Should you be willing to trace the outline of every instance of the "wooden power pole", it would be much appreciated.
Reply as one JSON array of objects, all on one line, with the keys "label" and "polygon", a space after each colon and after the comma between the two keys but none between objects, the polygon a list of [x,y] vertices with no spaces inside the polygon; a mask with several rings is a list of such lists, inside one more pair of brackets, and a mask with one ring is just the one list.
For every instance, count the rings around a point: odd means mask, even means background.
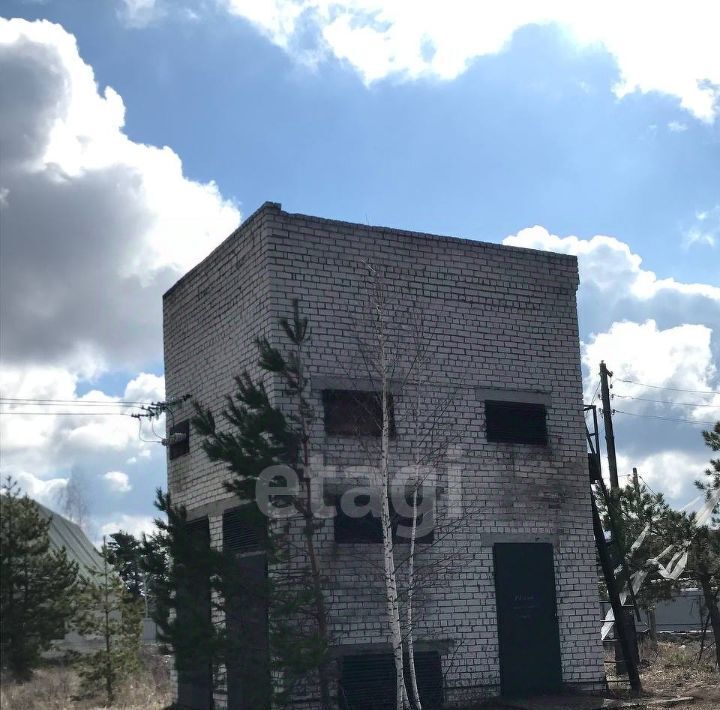
[{"label": "wooden power pole", "polygon": [[613,428],[608,377],[612,376],[612,372],[609,372],[603,360],[600,365],[601,393],[607,455],[610,478],[610,486],[612,490],[619,489],[619,482],[617,468],[617,463]]}]

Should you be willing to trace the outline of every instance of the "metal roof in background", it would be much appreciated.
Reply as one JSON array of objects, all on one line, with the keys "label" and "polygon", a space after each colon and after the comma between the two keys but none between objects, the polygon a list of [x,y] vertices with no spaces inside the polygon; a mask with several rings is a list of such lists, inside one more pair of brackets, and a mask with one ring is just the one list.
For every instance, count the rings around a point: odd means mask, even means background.
[{"label": "metal roof in background", "polygon": [[81,574],[84,570],[103,571],[103,562],[100,554],[80,527],[75,523],[35,501],[42,516],[51,521],[48,531],[51,548],[56,549],[65,548],[68,558],[78,563]]}]

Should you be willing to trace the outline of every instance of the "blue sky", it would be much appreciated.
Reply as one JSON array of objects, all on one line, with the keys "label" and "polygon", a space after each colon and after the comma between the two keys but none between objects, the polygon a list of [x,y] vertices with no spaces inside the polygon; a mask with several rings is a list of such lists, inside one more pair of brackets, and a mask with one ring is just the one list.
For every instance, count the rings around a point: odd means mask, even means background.
[{"label": "blue sky", "polygon": [[[623,465],[644,465],[649,480],[681,503],[692,497],[691,483],[706,459],[697,423],[720,416],[718,360],[720,320],[720,51],[709,29],[718,18],[712,2],[691,2],[681,14],[644,3],[627,15],[618,4],[589,3],[585,15],[552,1],[543,15],[529,5],[509,20],[460,1],[442,14],[434,3],[408,6],[364,0],[338,2],[273,0],[58,2],[5,2],[3,16],[58,23],[52,31],[17,23],[0,28],[0,47],[6,67],[0,110],[23,114],[1,138],[17,146],[30,134],[50,146],[43,156],[28,150],[2,174],[5,285],[17,276],[19,288],[3,287],[5,396],[67,398],[162,396],[159,294],[265,200],[279,201],[289,211],[577,253],[584,278],[579,298],[587,387],[592,396],[596,360],[602,357],[628,378],[654,387],[626,386],[626,397],[654,393],[669,405],[627,400],[625,410],[644,416],[626,420]],[[2,466],[48,503],[75,469],[92,489],[95,531],[117,524],[143,526],[151,513],[152,489],[164,482],[164,454],[159,446],[137,446],[128,430],[109,445],[94,448],[73,419],[44,424],[45,460],[30,452],[34,424],[16,414]],[[21,298],[24,284],[41,282],[47,291],[41,307]],[[61,138],[49,131],[55,120],[66,126]],[[75,302],[61,289],[74,281]],[[651,414],[690,422],[652,421]],[[146,146],[169,147],[162,155]]]}]

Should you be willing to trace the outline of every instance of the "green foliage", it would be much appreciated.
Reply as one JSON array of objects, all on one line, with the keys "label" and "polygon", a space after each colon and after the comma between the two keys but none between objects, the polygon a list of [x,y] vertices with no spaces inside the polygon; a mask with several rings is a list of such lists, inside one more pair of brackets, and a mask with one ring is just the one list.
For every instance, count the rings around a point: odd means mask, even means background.
[{"label": "green foliage", "polygon": [[[715,458],[710,460],[710,466],[705,472],[705,479],[696,481],[695,483],[696,487],[705,492],[707,500],[714,492],[720,489],[720,458]],[[720,421],[717,421],[712,430],[702,432],[703,437],[706,444],[713,452],[720,452]],[[713,512],[717,515],[718,509],[717,504]],[[715,524],[720,526],[720,520],[715,519]]]},{"label": "green foliage", "polygon": [[141,541],[136,538],[131,534],[124,531],[120,531],[109,536],[107,543],[108,562],[112,565],[122,580],[130,594],[137,598],[144,597],[145,591],[143,565],[143,553]]},{"label": "green foliage", "polygon": [[108,705],[113,703],[120,684],[139,670],[139,659],[141,632],[142,603],[128,591],[126,586],[109,562],[110,552],[104,541],[101,552],[104,568],[100,571],[89,571],[83,576],[77,601],[77,613],[75,624],[77,631],[89,640],[99,640],[100,648],[95,651],[78,654],[78,668],[81,679],[81,691],[89,695],[104,691]]},{"label": "green foliage", "polygon": [[[605,529],[613,534],[615,564],[624,559],[630,575],[647,566],[647,561],[661,552],[667,545],[667,517],[671,511],[662,494],[652,492],[636,478],[622,488],[608,492],[609,500],[598,497],[598,507]],[[658,600],[670,598],[674,585],[660,576],[655,567],[651,567],[649,574],[637,597],[638,604],[643,608],[651,608]],[[649,529],[640,545],[635,544],[647,526]]]},{"label": "green foliage", "polygon": [[[285,683],[283,689],[275,688],[275,703],[283,704],[294,685],[315,674],[320,676],[321,705],[330,707],[328,675],[328,649],[327,626],[321,576],[314,548],[314,535],[319,525],[310,508],[309,479],[305,474],[309,460],[309,430],[314,414],[306,395],[308,385],[303,366],[303,353],[309,336],[308,319],[300,317],[299,306],[295,299],[292,319],[281,319],[280,325],[289,342],[286,352],[272,346],[266,338],[256,339],[260,368],[269,375],[275,376],[281,385],[284,407],[273,404],[263,381],[254,381],[247,371],[235,378],[236,390],[233,396],[228,396],[222,415],[225,427],[218,427],[213,413],[196,403],[196,415],[192,421],[196,431],[204,437],[203,448],[210,460],[225,463],[232,477],[225,484],[227,490],[237,495],[248,521],[265,527],[263,548],[274,571],[266,586],[272,670],[282,674]],[[283,502],[294,507],[302,523],[305,542],[304,551],[289,543],[285,527],[267,522],[256,504],[255,494],[257,479],[268,467],[283,464],[291,467],[298,475],[300,486],[297,494],[285,496]],[[241,582],[233,581],[233,573],[227,573],[225,591],[228,598],[238,593]]]},{"label": "green foliage", "polygon": [[0,600],[2,661],[20,681],[28,679],[42,652],[48,648],[52,640],[65,636],[65,624],[73,615],[73,601],[77,580],[77,564],[68,560],[65,550],[50,550],[48,532],[50,521],[42,516],[35,502],[25,496],[21,496],[17,485],[9,476],[4,483],[0,503]]},{"label": "green foliage", "polygon": [[212,608],[222,610],[216,594],[211,593],[221,589],[224,558],[222,552],[210,548],[208,539],[199,535],[188,520],[185,507],[173,505],[170,495],[158,490],[155,505],[164,516],[155,520],[157,534],[143,539],[142,544],[144,570],[147,574],[148,592],[154,602],[152,617],[158,626],[158,638],[166,652],[174,654],[177,673],[191,675],[199,667],[216,666],[224,660],[226,649],[226,639],[223,628],[213,625],[211,618]]}]

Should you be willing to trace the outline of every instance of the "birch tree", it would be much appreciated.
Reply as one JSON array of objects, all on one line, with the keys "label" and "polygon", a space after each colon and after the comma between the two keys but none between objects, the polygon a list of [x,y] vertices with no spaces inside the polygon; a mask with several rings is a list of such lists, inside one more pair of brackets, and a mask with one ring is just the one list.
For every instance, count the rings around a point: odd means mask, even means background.
[{"label": "birch tree", "polygon": [[[429,474],[436,472],[452,439],[445,431],[448,427],[448,410],[452,397],[428,404],[426,393],[429,354],[432,340],[426,330],[424,315],[418,310],[406,313],[402,323],[394,316],[383,276],[373,265],[367,265],[369,275],[368,288],[367,321],[357,325],[359,354],[370,380],[376,382],[381,404],[380,440],[376,454],[366,446],[368,458],[377,461],[377,487],[382,538],[382,575],[388,626],[395,667],[396,707],[402,710],[411,707],[422,710],[415,663],[415,591],[431,576],[428,569],[423,576],[417,574],[419,499]],[[410,456],[409,477],[405,480],[395,472],[392,451],[390,403],[395,395],[405,398],[409,415],[404,423],[409,434]],[[398,551],[394,537],[398,514],[410,520],[408,535],[409,549],[405,556]],[[405,566],[404,590],[399,572]]]}]

